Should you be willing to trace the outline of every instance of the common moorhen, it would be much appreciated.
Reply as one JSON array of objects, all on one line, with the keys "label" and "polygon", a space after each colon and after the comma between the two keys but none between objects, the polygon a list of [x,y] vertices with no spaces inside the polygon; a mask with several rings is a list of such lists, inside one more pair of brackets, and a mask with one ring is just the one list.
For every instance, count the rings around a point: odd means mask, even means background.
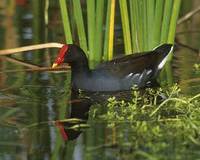
[{"label": "common moorhen", "polygon": [[63,63],[67,63],[71,66],[72,76],[72,88],[76,90],[80,89],[86,91],[115,91],[130,90],[132,86],[136,86],[140,88],[151,86],[156,79],[157,75],[164,65],[170,52],[174,49],[172,44],[164,44],[156,48],[152,51],[140,53],[133,54],[114,59],[110,61],[101,64],[92,70],[89,67],[87,58],[84,52],[81,48],[76,45],[72,44],[67,44],[62,47],[52,67],[53,68]]}]

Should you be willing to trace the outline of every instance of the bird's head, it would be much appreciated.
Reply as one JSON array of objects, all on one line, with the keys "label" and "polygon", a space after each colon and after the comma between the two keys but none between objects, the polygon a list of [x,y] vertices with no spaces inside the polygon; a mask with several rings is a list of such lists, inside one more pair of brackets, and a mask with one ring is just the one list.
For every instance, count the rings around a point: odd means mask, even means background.
[{"label": "bird's head", "polygon": [[81,48],[74,44],[64,44],[60,50],[52,66],[52,68],[54,68],[64,63],[67,63],[71,65],[76,64],[82,63],[86,62],[87,64],[87,59],[85,55],[85,54]]}]

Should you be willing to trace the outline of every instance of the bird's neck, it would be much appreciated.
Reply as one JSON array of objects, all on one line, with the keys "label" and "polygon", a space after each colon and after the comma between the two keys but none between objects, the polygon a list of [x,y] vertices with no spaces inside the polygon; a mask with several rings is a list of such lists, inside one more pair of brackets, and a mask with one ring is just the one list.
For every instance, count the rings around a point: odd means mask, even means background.
[{"label": "bird's neck", "polygon": [[75,61],[71,63],[71,67],[72,73],[76,74],[77,73],[85,73],[90,72],[90,68],[89,67],[87,58],[85,56],[84,60],[83,58],[80,60]]},{"label": "bird's neck", "polygon": [[70,63],[71,67],[72,73],[76,74],[77,73],[84,72],[88,72],[90,71],[88,63],[88,60],[86,55],[82,49],[74,45],[73,44],[70,48],[71,52],[71,54],[69,55],[66,54],[66,59],[64,60],[68,63]]}]

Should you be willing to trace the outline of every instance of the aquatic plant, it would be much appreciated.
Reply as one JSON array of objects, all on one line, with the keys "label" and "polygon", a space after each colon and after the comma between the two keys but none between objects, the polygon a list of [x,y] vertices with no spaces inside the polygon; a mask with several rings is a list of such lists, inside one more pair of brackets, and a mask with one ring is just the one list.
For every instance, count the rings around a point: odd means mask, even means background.
[{"label": "aquatic plant", "polygon": [[[103,112],[94,107],[95,115],[91,110],[91,116],[99,121],[105,121],[108,129],[110,128],[113,133],[108,135],[107,136],[113,144],[119,148],[125,148],[129,150],[129,153],[125,152],[126,156],[137,159],[168,159],[176,157],[180,157],[181,160],[187,153],[192,157],[198,157],[198,150],[200,143],[200,133],[199,135],[200,125],[199,117],[200,111],[200,94],[190,97],[181,94],[179,87],[175,85],[167,89],[146,89],[144,93],[142,93],[137,90],[133,90],[131,101],[118,100],[114,97],[110,98],[106,107],[106,111]],[[123,152],[119,155],[123,156]],[[169,152],[170,156],[168,157]]]},{"label": "aquatic plant", "polygon": [[199,71],[200,69],[200,64],[196,63],[195,63],[193,67],[194,67],[196,71]]},{"label": "aquatic plant", "polygon": [[[67,4],[65,0],[60,0],[60,5],[66,40],[66,42],[78,42],[75,39],[76,33],[77,31],[78,39],[81,48],[88,54],[90,61],[94,61],[98,62],[104,60],[112,59],[115,43],[114,39],[115,33],[115,29],[116,25],[122,26],[123,34],[122,38],[124,42],[125,53],[128,54],[152,49],[161,43],[173,43],[174,41],[176,26],[181,0],[134,0],[126,1],[120,0],[119,2],[114,0],[110,0],[106,1],[103,0],[99,1],[91,0],[80,2],[80,0],[70,1]],[[115,19],[116,12],[120,12],[121,20],[116,22]],[[106,16],[103,14],[106,13]]]}]

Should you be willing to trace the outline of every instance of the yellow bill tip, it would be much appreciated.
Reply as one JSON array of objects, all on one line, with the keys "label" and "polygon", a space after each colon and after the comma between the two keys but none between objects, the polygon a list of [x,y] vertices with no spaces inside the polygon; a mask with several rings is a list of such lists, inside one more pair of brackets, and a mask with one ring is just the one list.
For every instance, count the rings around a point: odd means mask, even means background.
[{"label": "yellow bill tip", "polygon": [[58,66],[58,64],[57,63],[53,63],[52,68],[54,68]]}]

